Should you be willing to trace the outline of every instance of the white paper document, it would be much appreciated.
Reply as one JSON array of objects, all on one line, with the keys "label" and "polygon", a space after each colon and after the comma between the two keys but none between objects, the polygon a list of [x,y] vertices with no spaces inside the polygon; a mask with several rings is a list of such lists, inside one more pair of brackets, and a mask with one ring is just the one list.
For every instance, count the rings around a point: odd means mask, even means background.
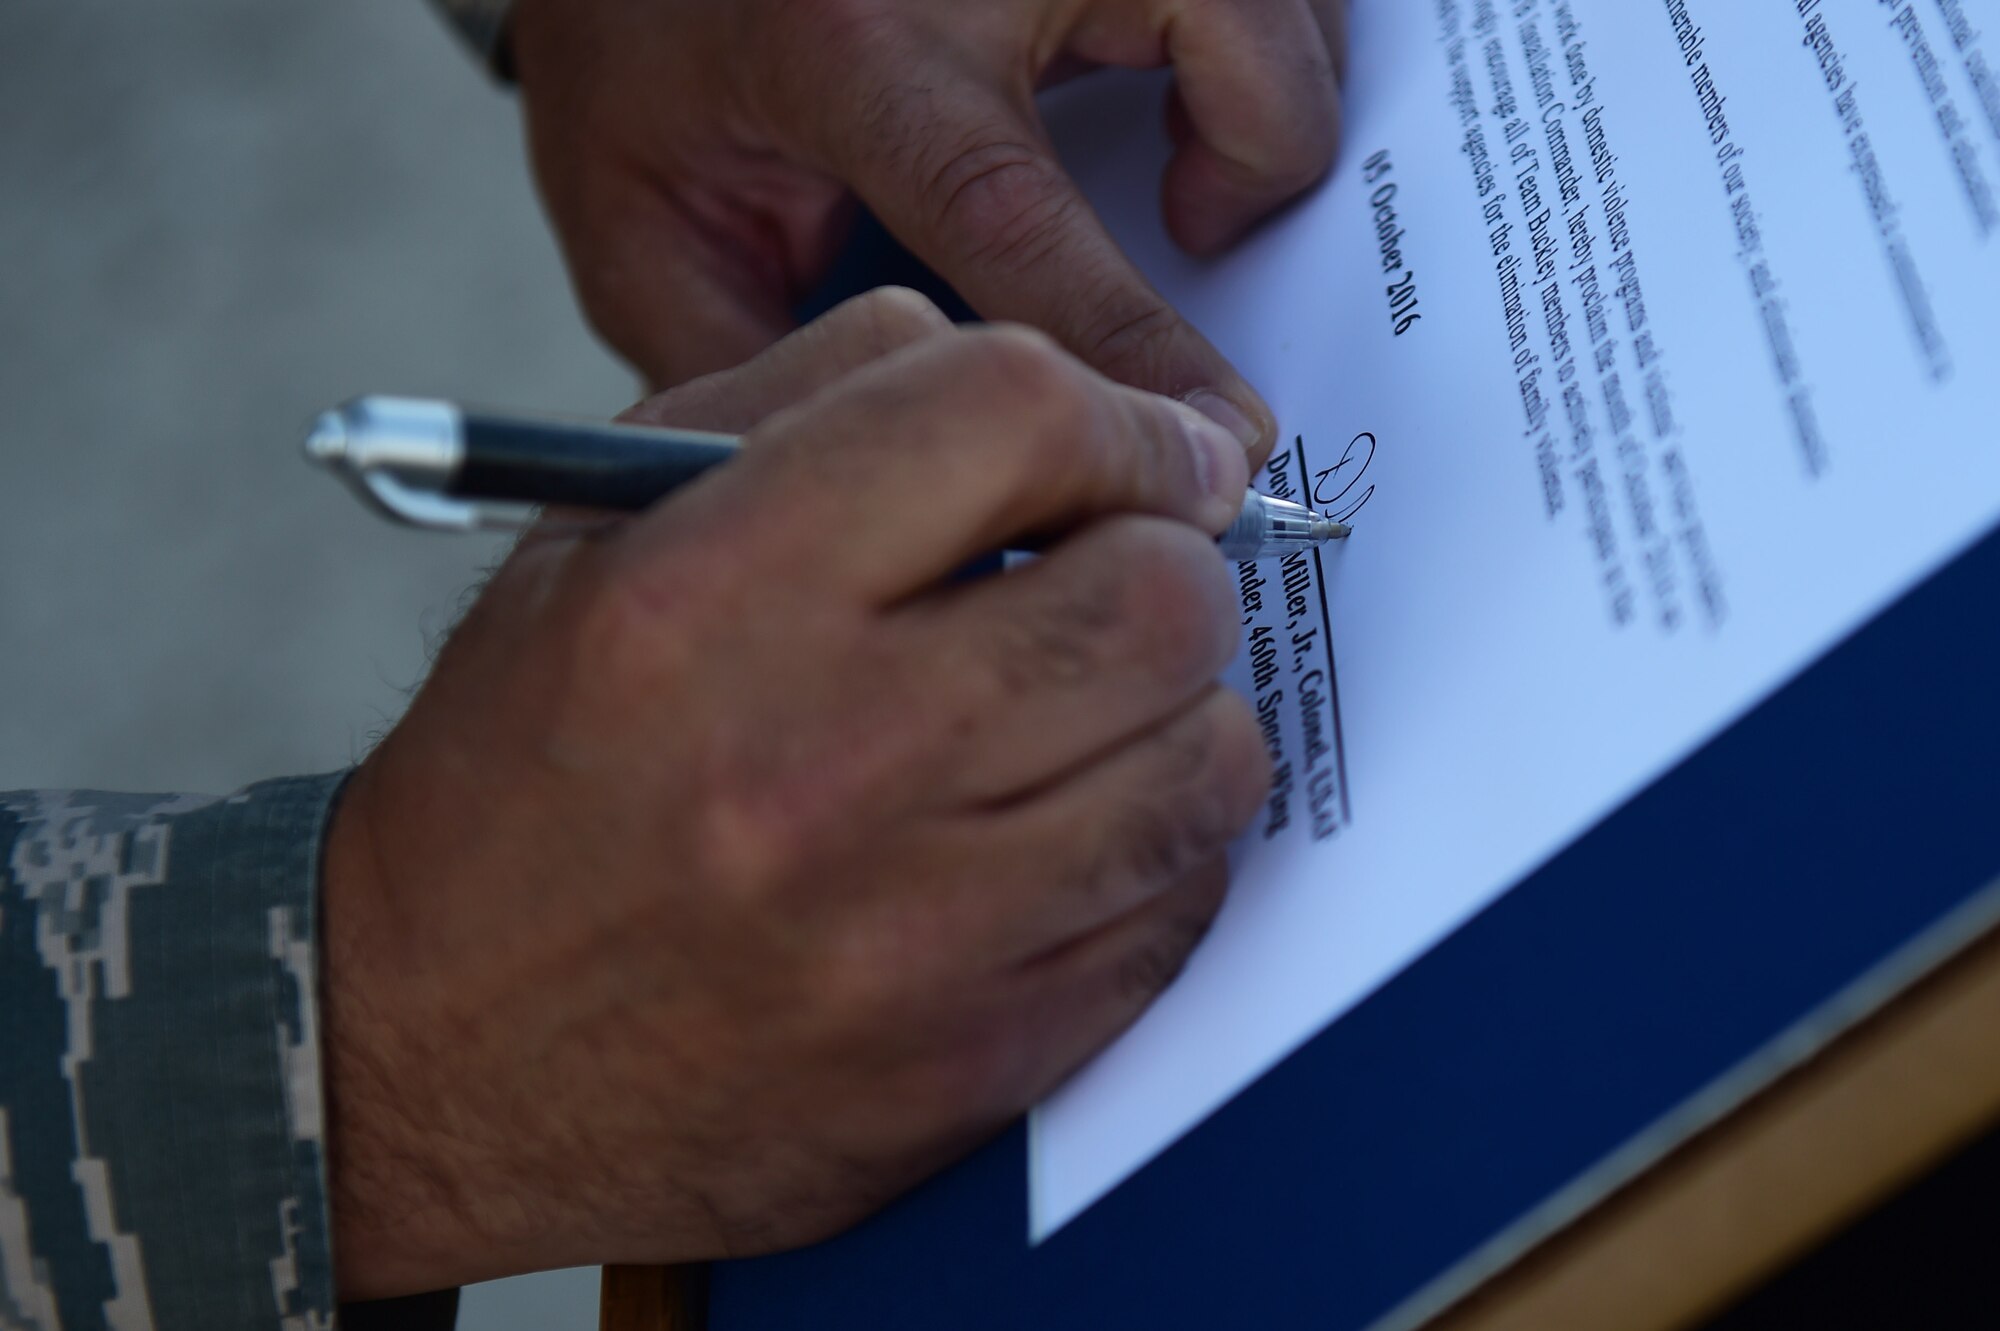
[{"label": "white paper document", "polygon": [[1343,158],[1331,183],[1221,262],[1199,265],[1171,249],[1157,222],[1160,86],[1143,75],[1082,82],[1049,105],[1060,144],[1107,221],[1163,289],[1268,394],[1286,433],[1263,487],[1352,519],[1354,538],[1321,554],[1240,569],[1246,646],[1230,677],[1262,719],[1279,777],[1268,807],[1237,849],[1235,892],[1185,974],[1135,1028],[1032,1115],[1029,1211],[1037,1241],[1062,1226],[1298,1046],[2000,520],[2000,0],[1354,0]]}]

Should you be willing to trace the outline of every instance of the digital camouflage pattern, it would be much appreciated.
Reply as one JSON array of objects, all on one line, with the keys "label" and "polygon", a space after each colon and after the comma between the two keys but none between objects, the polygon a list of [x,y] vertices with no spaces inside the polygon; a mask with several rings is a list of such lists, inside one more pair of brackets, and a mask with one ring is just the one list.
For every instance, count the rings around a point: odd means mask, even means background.
[{"label": "digital camouflage pattern", "polygon": [[[335,1326],[315,977],[318,869],[322,828],[345,773],[265,782],[226,798],[67,792],[0,793],[0,1331],[321,1331]],[[499,77],[508,77],[502,30],[512,0],[433,0],[439,10]],[[456,1297],[446,1295],[356,1308],[349,1325],[450,1325]]]},{"label": "digital camouflage pattern", "polygon": [[314,972],[317,874],[322,828],[342,775],[265,782],[225,799],[70,793],[0,794],[0,1331],[228,1331],[237,1328],[306,1331],[334,1325]]}]

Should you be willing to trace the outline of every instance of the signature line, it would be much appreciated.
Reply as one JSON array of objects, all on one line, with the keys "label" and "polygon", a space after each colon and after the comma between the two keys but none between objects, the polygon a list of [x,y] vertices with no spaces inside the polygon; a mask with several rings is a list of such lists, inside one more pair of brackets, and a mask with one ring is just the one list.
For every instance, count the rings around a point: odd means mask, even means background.
[{"label": "signature line", "polygon": [[[1325,575],[1321,550],[1316,547],[1312,550],[1325,638],[1334,740],[1334,749],[1341,804],[1343,825],[1352,826],[1352,817],[1345,756],[1339,684],[1327,600]],[[1302,487],[1307,498],[1311,497],[1310,473],[1302,437],[1296,443]]]}]

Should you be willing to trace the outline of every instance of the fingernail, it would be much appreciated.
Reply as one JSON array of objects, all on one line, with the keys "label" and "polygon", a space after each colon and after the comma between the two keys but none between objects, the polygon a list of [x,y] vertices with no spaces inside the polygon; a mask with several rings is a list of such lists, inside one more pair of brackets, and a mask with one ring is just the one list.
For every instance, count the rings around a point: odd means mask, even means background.
[{"label": "fingernail", "polygon": [[1242,449],[1246,452],[1256,447],[1262,440],[1263,431],[1248,414],[1229,399],[1212,389],[1199,389],[1187,395],[1183,400],[1190,406],[1228,431]]},{"label": "fingernail", "polygon": [[1248,465],[1244,450],[1231,431],[1197,410],[1184,408],[1176,412],[1192,461],[1194,474],[1203,497],[1195,517],[1205,529],[1219,532],[1227,528],[1241,511],[1248,482]]}]

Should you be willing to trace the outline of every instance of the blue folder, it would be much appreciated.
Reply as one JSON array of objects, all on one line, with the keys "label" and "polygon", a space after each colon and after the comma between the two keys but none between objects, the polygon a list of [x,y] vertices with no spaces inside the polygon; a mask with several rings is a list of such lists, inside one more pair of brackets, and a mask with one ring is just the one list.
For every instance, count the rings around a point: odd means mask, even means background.
[{"label": "blue folder", "polygon": [[2000,919],[2000,532],[1974,546],[1525,880],[1048,1241],[1027,1245],[1025,1132],[1018,1127],[849,1234],[810,1250],[716,1267],[709,1292],[712,1330],[1043,1331],[1241,1327],[1356,1331],[1405,1325],[1548,1230],[1857,1015],[1859,1005]]}]

